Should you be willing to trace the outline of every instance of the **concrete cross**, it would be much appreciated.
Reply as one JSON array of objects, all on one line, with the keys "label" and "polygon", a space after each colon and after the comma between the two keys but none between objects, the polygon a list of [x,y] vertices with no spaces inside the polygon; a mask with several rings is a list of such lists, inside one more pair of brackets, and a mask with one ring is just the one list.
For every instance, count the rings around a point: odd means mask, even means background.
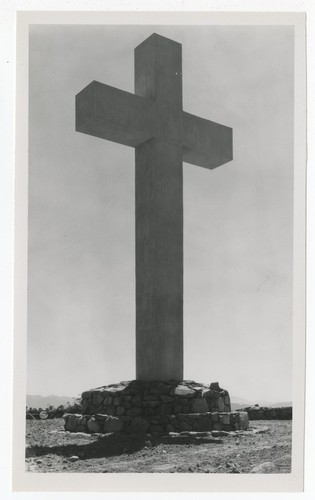
[{"label": "concrete cross", "polygon": [[182,161],[206,168],[213,169],[232,160],[232,128],[184,112],[182,106],[182,69],[181,44],[153,33],[135,49],[135,95],[95,81],[91,83],[76,96],[76,131],[91,135],[135,148],[136,262],[136,378],[140,380],[183,380],[183,174]]}]

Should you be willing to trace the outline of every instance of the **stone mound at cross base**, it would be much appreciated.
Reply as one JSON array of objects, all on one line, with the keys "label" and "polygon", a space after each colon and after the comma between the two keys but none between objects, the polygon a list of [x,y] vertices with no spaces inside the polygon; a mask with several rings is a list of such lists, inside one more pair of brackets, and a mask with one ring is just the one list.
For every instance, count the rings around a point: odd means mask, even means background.
[{"label": "stone mound at cross base", "polygon": [[135,381],[123,382],[93,389],[82,393],[81,403],[83,414],[91,415],[97,413],[103,413],[113,416],[148,416],[186,413],[195,413],[217,411],[231,412],[231,408],[229,395],[227,391],[220,388],[218,383],[214,383],[207,385],[185,380],[181,382],[175,381]]},{"label": "stone mound at cross base", "polygon": [[65,429],[74,432],[95,432],[154,433],[161,434],[168,432],[194,430],[206,431],[213,430],[231,430],[246,429],[248,425],[247,413],[237,412],[231,412],[230,398],[228,392],[220,387],[217,382],[207,385],[188,380],[182,381],[140,381],[136,380],[100,387],[84,392],[81,399],[82,415],[65,414]]}]

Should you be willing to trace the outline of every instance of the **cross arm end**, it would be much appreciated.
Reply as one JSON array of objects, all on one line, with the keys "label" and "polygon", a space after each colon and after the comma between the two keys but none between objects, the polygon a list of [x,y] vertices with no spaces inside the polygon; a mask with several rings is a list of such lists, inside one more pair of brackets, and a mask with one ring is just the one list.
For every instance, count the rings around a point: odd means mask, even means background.
[{"label": "cross arm end", "polygon": [[152,136],[151,109],[151,104],[148,100],[130,93],[93,80],[92,82],[76,95],[76,131],[129,146],[136,147],[147,140]]},{"label": "cross arm end", "polygon": [[233,158],[233,132],[232,128],[196,116],[189,113],[183,112],[183,128],[184,132],[183,151],[183,161],[189,163],[209,169],[214,169],[232,160]]}]

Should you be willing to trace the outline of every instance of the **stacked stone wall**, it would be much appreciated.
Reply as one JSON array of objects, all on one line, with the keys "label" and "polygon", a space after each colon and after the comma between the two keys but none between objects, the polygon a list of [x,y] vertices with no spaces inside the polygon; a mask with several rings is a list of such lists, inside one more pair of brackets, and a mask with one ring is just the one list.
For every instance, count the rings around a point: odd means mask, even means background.
[{"label": "stacked stone wall", "polygon": [[225,390],[220,388],[218,383],[213,383],[209,385],[201,384],[191,381],[180,382],[172,381],[163,382],[157,381],[148,382],[132,381],[101,387],[84,392],[81,399],[82,409],[82,414],[91,415],[98,413],[120,417],[133,417],[137,416],[150,417],[183,414],[214,412],[231,412],[231,407],[229,393]]},{"label": "stacked stone wall", "polygon": [[120,432],[128,434],[150,434],[155,435],[191,431],[203,432],[212,431],[228,431],[243,430],[248,428],[248,417],[246,412],[231,412],[230,398],[228,392],[220,387],[217,382],[209,385],[197,383],[193,381],[186,380],[181,382],[175,381],[128,381],[92,389],[83,393],[81,400],[82,415],[65,415],[65,429],[72,432],[105,433]]},{"label": "stacked stone wall", "polygon": [[246,411],[248,414],[249,420],[292,420],[292,407],[275,407],[277,408],[253,406],[255,407],[247,407],[240,411]]},{"label": "stacked stone wall", "polygon": [[227,431],[246,430],[248,427],[248,416],[246,412],[237,411],[235,412],[212,412],[184,414],[171,415],[141,416],[120,416],[120,417],[102,414],[89,415],[69,414],[65,414],[65,429],[72,432],[99,433],[115,433],[119,432],[127,434],[147,434],[158,435],[167,434],[171,432],[196,431]]}]

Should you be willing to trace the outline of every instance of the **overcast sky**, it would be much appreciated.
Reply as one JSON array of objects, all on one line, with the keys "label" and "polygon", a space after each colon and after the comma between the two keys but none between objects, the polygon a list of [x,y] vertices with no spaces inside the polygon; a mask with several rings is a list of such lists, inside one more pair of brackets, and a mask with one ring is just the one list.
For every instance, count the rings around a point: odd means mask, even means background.
[{"label": "overcast sky", "polygon": [[133,49],[154,32],[176,40],[183,45],[183,102],[185,111],[232,127],[234,136],[234,160],[212,171],[184,163],[184,377],[207,383],[217,381],[233,395],[255,400],[282,401],[291,399],[292,353],[292,255],[293,221],[293,107],[294,27],[198,26],[32,26],[30,30],[29,189],[29,228],[27,393],[75,395],[89,388],[135,378],[135,247],[134,216],[135,194],[134,149],[75,132],[74,121],[74,96],[94,79],[130,92],[134,91]]}]

